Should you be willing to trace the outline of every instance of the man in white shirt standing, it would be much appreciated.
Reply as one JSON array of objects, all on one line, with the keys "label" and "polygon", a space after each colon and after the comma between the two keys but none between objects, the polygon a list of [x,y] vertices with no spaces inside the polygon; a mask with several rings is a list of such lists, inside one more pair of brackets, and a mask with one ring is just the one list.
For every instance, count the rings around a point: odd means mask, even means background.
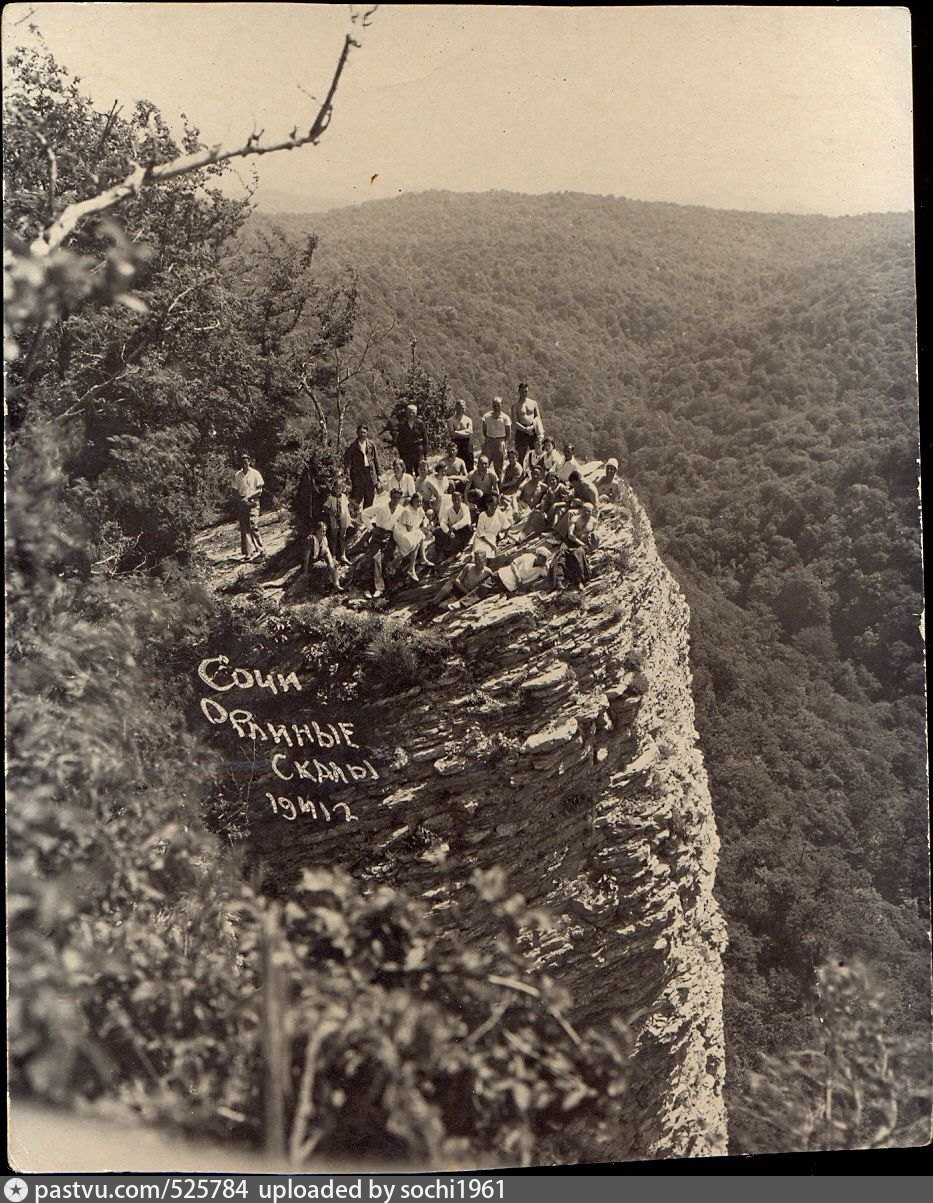
[{"label": "man in white shirt standing", "polygon": [[241,540],[242,558],[246,560],[261,558],[265,553],[259,526],[260,498],[264,485],[263,478],[257,469],[253,467],[250,456],[245,453],[241,457],[240,468],[235,474],[233,480],[233,490],[237,497],[237,506]]},{"label": "man in white shirt standing", "polygon": [[502,397],[493,398],[492,409],[483,415],[482,422],[484,441],[484,452],[497,473],[501,477],[505,456],[505,450],[511,434],[511,420],[502,407]]}]

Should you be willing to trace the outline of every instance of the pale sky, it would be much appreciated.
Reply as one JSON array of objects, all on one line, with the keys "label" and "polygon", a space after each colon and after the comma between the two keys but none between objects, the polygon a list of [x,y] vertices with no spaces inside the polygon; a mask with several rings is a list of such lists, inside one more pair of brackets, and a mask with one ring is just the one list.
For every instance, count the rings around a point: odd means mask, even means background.
[{"label": "pale sky", "polygon": [[[333,123],[321,146],[254,160],[264,190],[314,202],[386,197],[421,190],[553,192],[568,190],[727,208],[836,214],[913,209],[910,20],[907,8],[706,6],[566,7],[387,4],[376,11],[339,89]],[[348,6],[287,3],[44,3],[7,5],[3,14],[5,49],[28,36],[28,11],[55,57],[76,74],[102,110],[143,96],[157,104],[171,124],[185,111],[209,142],[241,143],[255,127],[271,139],[310,123],[314,105],[304,92],[323,96],[348,24]]]}]

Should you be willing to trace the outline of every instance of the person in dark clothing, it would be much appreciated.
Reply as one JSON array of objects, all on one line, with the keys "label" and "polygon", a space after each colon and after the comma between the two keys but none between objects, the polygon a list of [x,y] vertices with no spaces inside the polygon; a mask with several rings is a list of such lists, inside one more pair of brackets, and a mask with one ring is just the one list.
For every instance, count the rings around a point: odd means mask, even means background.
[{"label": "person in dark clothing", "polygon": [[418,417],[417,405],[408,404],[396,435],[396,446],[408,472],[413,476],[417,475],[419,462],[428,456],[427,436],[424,424]]},{"label": "person in dark clothing", "polygon": [[442,561],[461,553],[473,535],[471,511],[458,491],[449,496],[446,506],[442,509],[435,535],[435,546]]},{"label": "person in dark clothing", "polygon": [[373,504],[380,471],[378,452],[375,445],[368,437],[368,428],[364,423],[357,427],[357,438],[348,445],[344,452],[344,466],[350,487],[350,498],[364,507],[369,507]]},{"label": "person in dark clothing", "polygon": [[474,465],[474,458],[472,442],[473,438],[473,421],[466,412],[464,400],[456,400],[454,413],[448,424],[451,437],[455,444],[458,457],[462,460],[468,473],[473,471]]},{"label": "person in dark clothing", "polygon": [[595,511],[591,502],[575,502],[573,511],[568,511],[566,525],[559,532],[562,543],[552,560],[548,570],[551,587],[557,589],[562,581],[579,591],[592,578],[588,554],[598,546]]}]

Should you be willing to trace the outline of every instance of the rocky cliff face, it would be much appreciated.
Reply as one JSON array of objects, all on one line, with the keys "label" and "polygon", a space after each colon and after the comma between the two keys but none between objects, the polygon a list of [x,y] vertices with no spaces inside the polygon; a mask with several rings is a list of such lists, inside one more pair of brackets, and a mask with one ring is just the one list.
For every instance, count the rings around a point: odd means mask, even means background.
[{"label": "rocky cliff face", "polygon": [[[684,598],[657,553],[647,519],[634,497],[627,511],[603,519],[592,581],[582,594],[534,592],[509,598],[494,597],[440,619],[456,650],[446,670],[417,689],[372,704],[365,713],[370,730],[356,733],[373,751],[380,775],[346,789],[354,821],[323,824],[266,823],[255,832],[255,850],[282,889],[310,864],[341,865],[359,876],[396,885],[444,910],[478,867],[504,866],[511,886],[559,917],[559,927],[534,938],[534,955],[573,992],[578,1022],[596,1024],[615,1012],[628,1020],[637,1036],[632,1087],[621,1105],[618,1143],[611,1153],[617,1159],[725,1153],[722,964],[724,924],[712,892],[719,848],[710,796],[695,729],[688,662],[688,611]],[[483,939],[482,915],[477,907],[471,939]]]}]

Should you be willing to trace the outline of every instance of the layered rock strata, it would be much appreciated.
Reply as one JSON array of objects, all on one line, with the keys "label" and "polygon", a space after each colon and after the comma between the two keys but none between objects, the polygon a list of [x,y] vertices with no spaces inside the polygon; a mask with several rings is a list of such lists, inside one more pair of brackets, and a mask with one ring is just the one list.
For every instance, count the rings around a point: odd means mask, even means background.
[{"label": "layered rock strata", "polygon": [[[634,496],[624,507],[603,516],[591,583],[580,593],[534,591],[513,597],[496,596],[442,618],[455,653],[445,670],[416,689],[375,702],[366,711],[368,745],[379,760],[379,779],[354,785],[345,795],[356,821],[314,825],[263,823],[254,834],[255,850],[282,891],[309,865],[340,865],[363,879],[386,881],[447,911],[476,868],[504,867],[511,886],[558,917],[558,927],[537,939],[533,954],[572,991],[578,1024],[597,1024],[618,1013],[630,1023],[636,1036],[632,1087],[622,1102],[614,1159],[707,1155],[725,1152],[722,956],[725,926],[712,894],[719,847],[706,775],[697,742],[688,663],[688,610],[680,590],[659,558],[646,516]],[[465,911],[471,940],[484,938],[482,907]]]}]

